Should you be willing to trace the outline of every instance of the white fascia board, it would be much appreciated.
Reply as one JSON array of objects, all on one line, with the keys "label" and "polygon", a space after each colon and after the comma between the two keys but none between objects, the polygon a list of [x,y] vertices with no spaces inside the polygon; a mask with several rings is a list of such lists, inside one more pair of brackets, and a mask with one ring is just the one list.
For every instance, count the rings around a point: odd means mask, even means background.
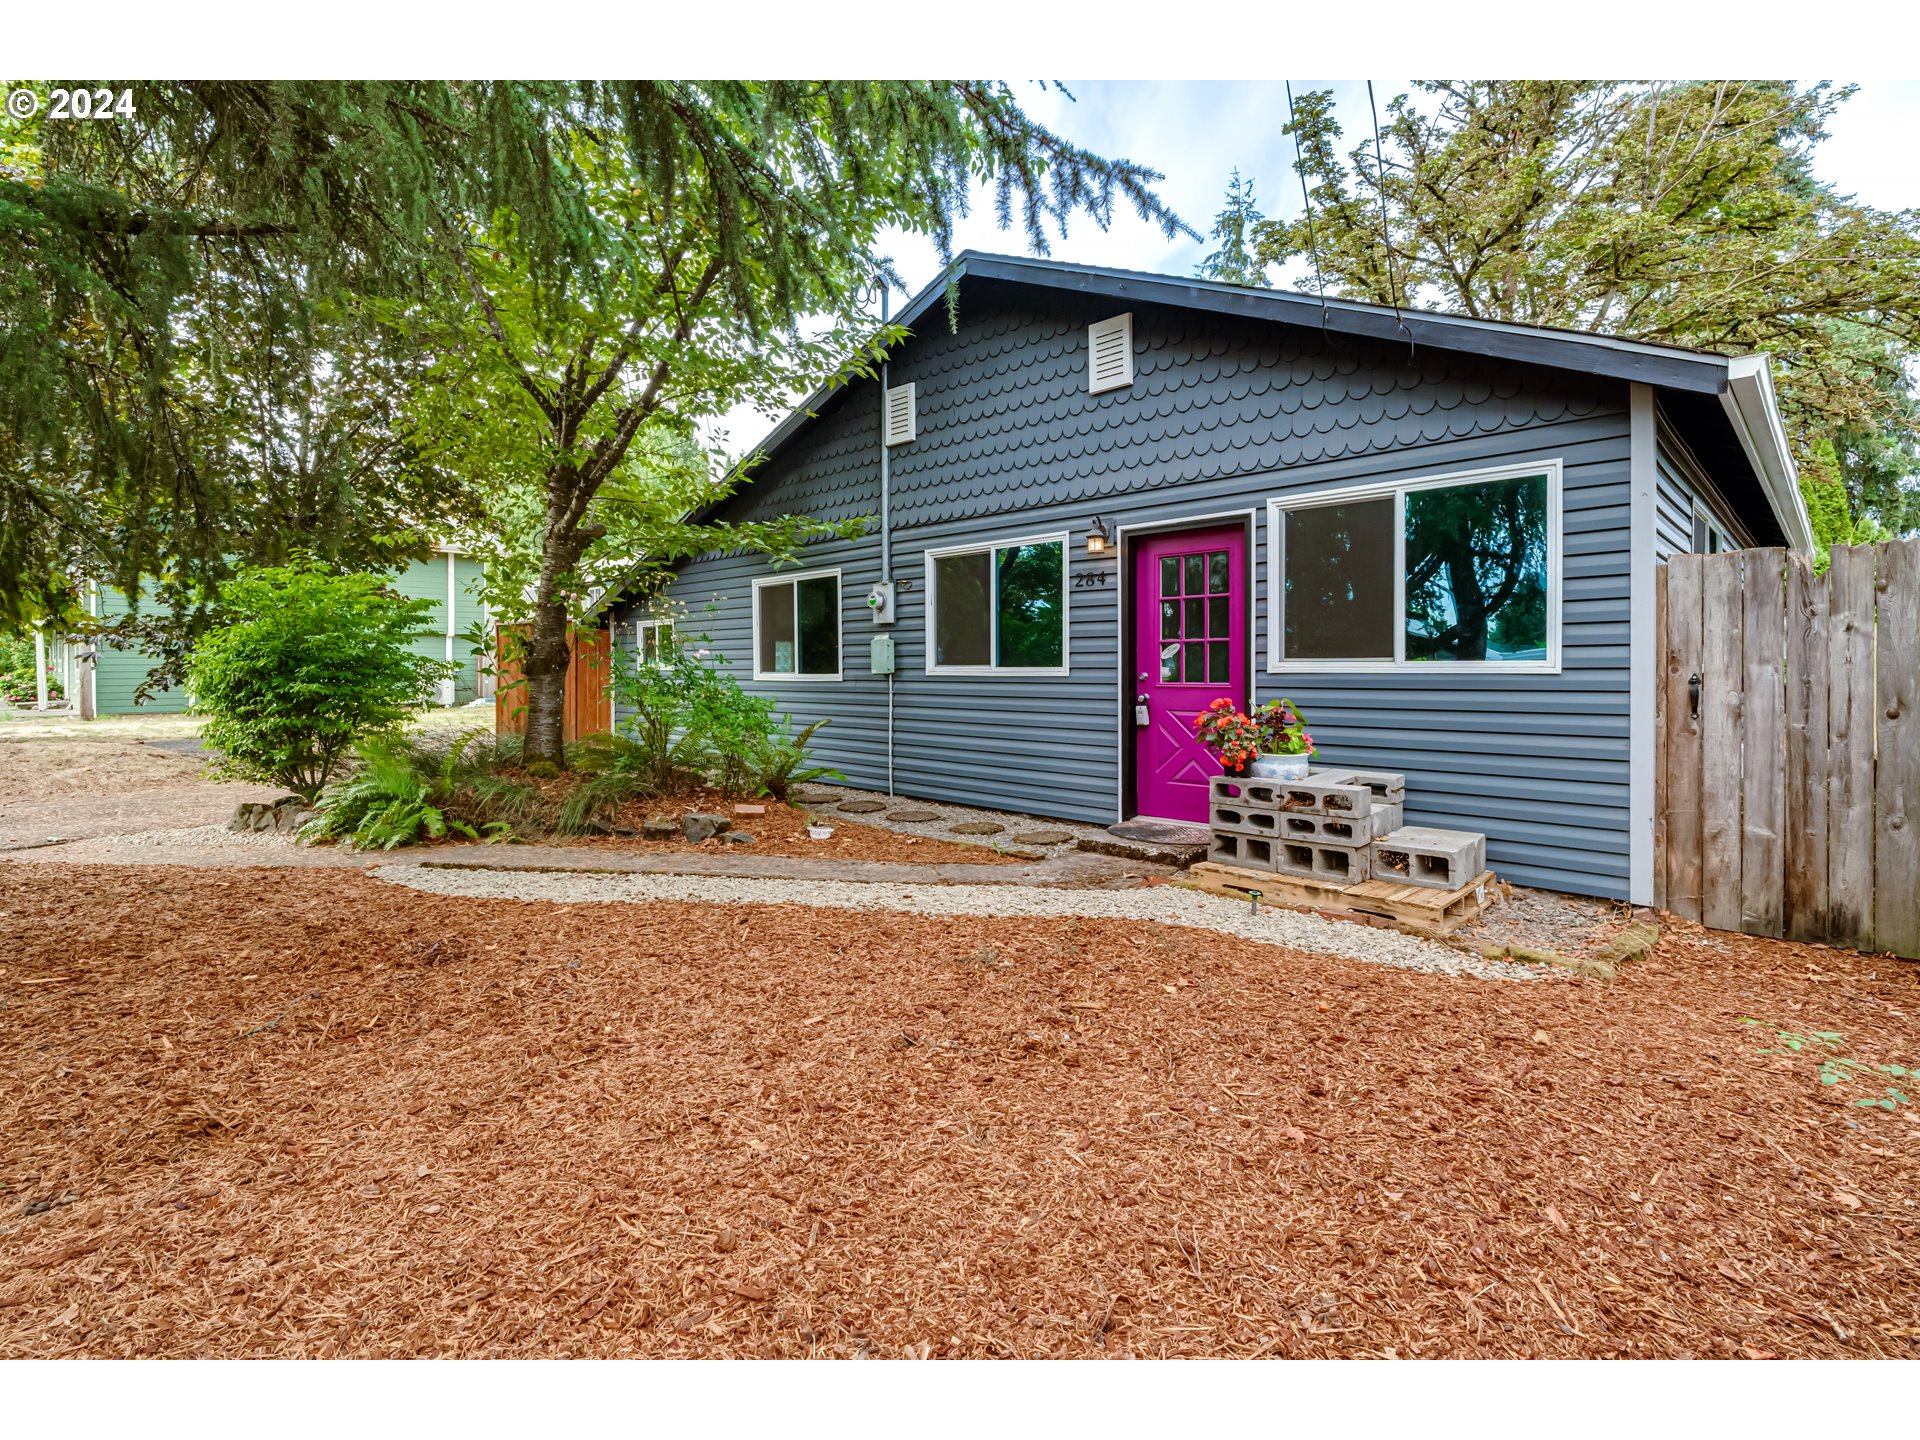
[{"label": "white fascia board", "polygon": [[1720,399],[1792,549],[1805,553],[1813,551],[1815,542],[1782,422],[1772,381],[1770,357],[1761,353],[1728,360],[1728,387]]}]

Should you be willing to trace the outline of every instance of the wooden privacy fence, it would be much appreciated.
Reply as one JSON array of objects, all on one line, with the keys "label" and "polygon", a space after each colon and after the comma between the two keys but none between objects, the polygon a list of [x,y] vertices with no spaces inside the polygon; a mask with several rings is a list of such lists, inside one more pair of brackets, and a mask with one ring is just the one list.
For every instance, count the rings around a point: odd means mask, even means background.
[{"label": "wooden privacy fence", "polygon": [[1656,594],[1660,655],[1656,686],[1655,899],[1662,908],[1710,927],[1920,956],[1920,620],[1920,539],[1834,549],[1828,574],[1815,576],[1810,558],[1771,548],[1674,557],[1658,571]]},{"label": "wooden privacy fence", "polygon": [[[609,630],[574,630],[564,699],[563,743],[570,744],[587,735],[609,732],[613,729],[611,639]],[[496,646],[496,735],[524,734],[526,727],[526,681],[509,640],[510,633],[524,634],[524,627],[501,627]]]}]

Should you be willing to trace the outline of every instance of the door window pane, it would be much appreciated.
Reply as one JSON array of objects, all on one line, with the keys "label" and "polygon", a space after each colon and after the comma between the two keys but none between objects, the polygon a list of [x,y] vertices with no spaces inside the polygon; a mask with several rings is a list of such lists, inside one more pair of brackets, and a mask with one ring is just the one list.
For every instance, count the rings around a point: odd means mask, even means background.
[{"label": "door window pane", "polygon": [[1229,677],[1229,665],[1228,642],[1223,640],[1210,641],[1208,647],[1208,681],[1213,684],[1226,683]]},{"label": "door window pane", "polygon": [[974,553],[937,557],[934,561],[935,664],[945,666],[985,666],[991,663],[991,553],[982,551]]},{"label": "door window pane", "polygon": [[1188,643],[1183,646],[1185,652],[1184,683],[1204,683],[1206,671],[1205,643]]},{"label": "door window pane", "polygon": [[1176,642],[1162,645],[1160,653],[1160,678],[1162,683],[1177,683],[1180,679],[1180,666],[1181,646]]},{"label": "door window pane", "polygon": [[1223,594],[1228,591],[1230,573],[1229,552],[1219,551],[1211,553],[1208,557],[1208,566],[1207,589],[1210,594]]},{"label": "door window pane", "polygon": [[1344,504],[1307,507],[1283,513],[1283,654],[1289,660],[1391,659],[1394,653],[1393,630],[1396,618],[1393,529],[1394,500],[1387,497]]},{"label": "door window pane", "polygon": [[1059,541],[997,550],[998,666],[1014,668],[1054,668],[1064,664],[1064,546]]},{"label": "door window pane", "polygon": [[1229,635],[1229,601],[1223,597],[1210,599],[1207,603],[1208,613],[1208,635],[1216,637],[1223,637]]},{"label": "door window pane", "polygon": [[1201,599],[1188,599],[1183,602],[1185,623],[1183,632],[1186,637],[1196,639],[1206,634],[1204,614],[1205,602]]},{"label": "door window pane", "polygon": [[792,582],[760,586],[755,593],[759,609],[759,671],[766,674],[789,674],[795,671],[794,586]]},{"label": "door window pane", "polygon": [[1180,562],[1178,557],[1166,556],[1160,560],[1160,593],[1164,596],[1177,596],[1180,592]]},{"label": "door window pane", "polygon": [[1405,496],[1406,659],[1434,661],[1477,660],[1539,661],[1547,658],[1547,478],[1543,475],[1410,492]]},{"label": "door window pane", "polygon": [[1163,600],[1160,605],[1161,621],[1160,633],[1162,639],[1177,638],[1180,633],[1180,609],[1178,601]]},{"label": "door window pane", "polygon": [[1200,595],[1205,593],[1205,556],[1196,554],[1184,557],[1184,571],[1185,593],[1191,595]]}]

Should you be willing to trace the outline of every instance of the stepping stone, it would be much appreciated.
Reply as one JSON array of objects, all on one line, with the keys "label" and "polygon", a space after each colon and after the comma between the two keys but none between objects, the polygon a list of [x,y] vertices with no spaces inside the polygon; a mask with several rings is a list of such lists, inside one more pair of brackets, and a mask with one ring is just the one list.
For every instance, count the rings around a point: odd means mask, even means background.
[{"label": "stepping stone", "polygon": [[1000,833],[1005,829],[1004,825],[988,821],[969,821],[955,824],[949,827],[949,832],[953,834],[982,836]]},{"label": "stepping stone", "polygon": [[1057,830],[1039,830],[1015,834],[1012,838],[1015,843],[1049,846],[1070,843],[1074,838],[1070,833]]},{"label": "stepping stone", "polygon": [[736,844],[750,844],[754,842],[754,838],[752,834],[736,830],[723,833],[720,837],[725,842]]},{"label": "stepping stone", "polygon": [[837,795],[832,791],[802,788],[791,792],[788,797],[790,803],[798,805],[823,805],[833,803]]},{"label": "stepping stone", "polygon": [[842,802],[839,807],[844,813],[863,814],[879,812],[886,808],[884,803],[880,801],[855,799]]},{"label": "stepping stone", "polygon": [[936,821],[942,818],[938,812],[916,809],[906,809],[887,813],[885,818],[889,821],[903,823],[924,823]]}]

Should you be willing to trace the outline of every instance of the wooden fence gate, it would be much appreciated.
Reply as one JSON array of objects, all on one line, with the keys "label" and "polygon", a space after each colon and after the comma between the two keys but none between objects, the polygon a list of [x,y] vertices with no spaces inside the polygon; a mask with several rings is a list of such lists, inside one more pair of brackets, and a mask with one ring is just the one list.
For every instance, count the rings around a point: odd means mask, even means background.
[{"label": "wooden fence gate", "polygon": [[[607,630],[575,629],[571,635],[571,654],[564,695],[563,743],[570,744],[588,735],[611,732],[613,725],[611,636]],[[510,630],[524,638],[525,627],[501,627],[496,649],[496,735],[524,734],[526,729],[526,683],[509,638]]]},{"label": "wooden fence gate", "polygon": [[1714,928],[1920,955],[1920,539],[1834,549],[1828,574],[1816,577],[1809,558],[1772,548],[1674,557],[1657,572],[1660,654],[1656,685],[1655,899],[1659,907]]}]

